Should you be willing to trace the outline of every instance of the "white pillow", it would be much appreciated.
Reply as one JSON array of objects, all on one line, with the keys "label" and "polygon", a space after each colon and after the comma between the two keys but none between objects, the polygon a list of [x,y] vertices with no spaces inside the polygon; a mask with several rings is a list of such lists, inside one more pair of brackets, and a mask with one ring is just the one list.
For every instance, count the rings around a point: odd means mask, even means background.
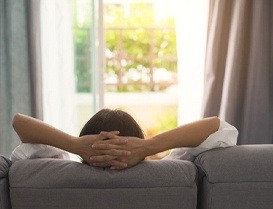
[{"label": "white pillow", "polygon": [[48,145],[38,144],[22,143],[14,149],[10,157],[10,159],[13,163],[14,162],[18,160],[28,159],[41,158],[49,158],[70,159],[70,157],[69,153],[63,150]]}]

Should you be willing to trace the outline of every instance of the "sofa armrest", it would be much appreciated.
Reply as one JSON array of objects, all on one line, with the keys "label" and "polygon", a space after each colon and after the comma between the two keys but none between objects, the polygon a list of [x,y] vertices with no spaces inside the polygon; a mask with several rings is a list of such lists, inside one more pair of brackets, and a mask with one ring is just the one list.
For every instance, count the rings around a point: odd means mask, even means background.
[{"label": "sofa armrest", "polygon": [[9,192],[9,187],[8,174],[9,168],[11,165],[12,164],[11,161],[3,156],[0,156],[0,209],[9,209],[11,208]]}]

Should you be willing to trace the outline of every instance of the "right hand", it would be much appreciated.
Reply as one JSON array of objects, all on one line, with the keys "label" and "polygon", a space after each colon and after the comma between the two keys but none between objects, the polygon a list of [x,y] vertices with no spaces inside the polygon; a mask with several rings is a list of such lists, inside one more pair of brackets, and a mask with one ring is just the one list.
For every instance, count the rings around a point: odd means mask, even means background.
[{"label": "right hand", "polygon": [[[147,150],[147,146],[148,140],[143,139],[135,137],[122,137],[109,132],[102,132],[101,135],[107,137],[105,138],[109,138],[109,140],[99,141],[93,144],[92,148],[97,151],[104,152],[112,151],[117,150],[121,151],[123,150],[129,152],[128,155],[113,156],[109,152],[109,155],[94,155],[91,159],[92,163],[96,166],[100,166],[104,164],[105,163],[107,163],[111,165],[111,169],[116,169],[118,170],[126,168],[131,167],[137,164],[141,161],[145,159],[146,156],[148,156]],[[127,143],[119,143],[123,141],[123,140],[127,140]],[[116,159],[112,160],[114,156]]]},{"label": "right hand", "polygon": [[[73,153],[74,153],[81,156],[83,160],[89,164],[89,165],[93,165],[92,160],[91,162],[90,157],[99,155],[108,156],[108,161],[106,162],[101,163],[101,167],[107,167],[111,165],[110,161],[114,161],[119,157],[126,156],[130,154],[128,151],[116,149],[108,150],[97,150],[92,148],[92,145],[96,143],[104,141],[104,140],[108,138],[102,135],[103,134],[99,134],[95,135],[86,135],[79,137],[78,137],[74,140],[73,147]],[[127,143],[127,139],[122,139],[117,142],[117,144],[121,145]],[[118,134],[119,132],[117,131],[115,131],[110,133],[114,134]]]}]

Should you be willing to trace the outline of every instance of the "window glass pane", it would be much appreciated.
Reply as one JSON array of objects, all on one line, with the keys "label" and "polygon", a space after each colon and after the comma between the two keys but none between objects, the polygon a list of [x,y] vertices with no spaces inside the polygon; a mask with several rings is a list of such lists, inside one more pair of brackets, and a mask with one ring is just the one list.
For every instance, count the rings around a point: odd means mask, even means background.
[{"label": "window glass pane", "polygon": [[98,31],[96,26],[98,21],[98,15],[97,0],[71,0],[72,18],[72,23],[74,50],[74,71],[76,87],[76,93],[75,100],[76,104],[75,108],[76,114],[76,126],[79,133],[83,126],[90,118],[94,114],[98,107],[97,100],[98,80],[97,71],[98,67],[97,52],[97,48],[96,44]]},{"label": "window glass pane", "polygon": [[91,38],[90,40],[91,34],[91,20],[92,16],[91,9],[91,0],[84,0],[78,1],[74,0],[72,1],[73,15],[73,32],[75,56],[74,61],[75,59],[75,67],[74,72],[75,70],[77,92],[91,92],[91,57],[90,52]]},{"label": "window glass pane", "polygon": [[[105,98],[105,107],[110,108],[117,108],[125,110],[134,116],[140,124],[146,133],[147,137],[163,131],[171,129],[177,125],[177,106],[176,89],[177,83],[176,79],[177,75],[176,37],[174,25],[174,18],[172,12],[166,13],[164,6],[159,6],[163,2],[151,1],[139,3],[138,1],[109,1],[105,0],[103,5],[104,11],[104,29],[105,51],[105,68],[103,81],[105,86],[105,90],[104,95],[99,95]],[[94,12],[89,5],[97,1],[86,0],[78,1],[72,0],[74,9],[73,21],[75,56],[75,72],[77,85],[77,97],[79,120],[86,121],[86,116],[90,116],[91,112],[88,101],[94,94],[92,87],[93,78],[95,70],[92,67],[92,51],[98,56],[97,51],[93,51],[91,46],[95,44],[91,40],[93,29],[97,33],[96,20],[94,20]]]},{"label": "window glass pane", "polygon": [[127,111],[135,117],[142,127],[148,137],[157,133],[168,130],[177,126],[177,96],[176,92],[177,84],[177,70],[176,37],[173,13],[164,11],[165,8],[161,6],[162,1],[141,1],[142,3],[135,1],[110,1],[105,0],[104,9],[104,20],[106,48],[105,95],[105,106],[112,108],[119,108]]}]

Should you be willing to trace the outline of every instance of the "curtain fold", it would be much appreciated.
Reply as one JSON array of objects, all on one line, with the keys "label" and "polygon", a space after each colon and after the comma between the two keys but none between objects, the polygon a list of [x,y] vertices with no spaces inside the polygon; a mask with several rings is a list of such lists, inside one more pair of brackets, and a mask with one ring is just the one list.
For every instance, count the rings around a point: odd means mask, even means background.
[{"label": "curtain fold", "polygon": [[[14,147],[19,144],[18,138],[12,128],[12,119],[15,113],[20,112],[29,115],[36,116],[39,108],[34,108],[33,104],[36,104],[36,98],[34,94],[36,85],[34,82],[33,73],[36,69],[31,69],[30,60],[31,60],[30,47],[30,42],[35,40],[38,35],[31,37],[29,35],[30,20],[28,6],[32,1],[1,0],[0,3],[0,153],[8,157]],[[40,94],[37,90],[36,95]]]},{"label": "curtain fold", "polygon": [[27,0],[27,18],[28,26],[27,24],[28,34],[28,39],[29,59],[31,88],[31,94],[33,98],[32,101],[32,110],[33,114],[36,118],[43,119],[43,106],[42,101],[43,103],[42,92],[42,67],[41,58],[42,60],[41,53],[41,14],[40,16],[41,10],[41,0]]},{"label": "curtain fold", "polygon": [[272,29],[273,25],[273,2],[270,0],[210,0],[210,8],[208,34],[205,70],[205,81],[202,116],[206,117],[216,115],[234,125],[238,128],[239,132],[238,144],[257,144],[272,143],[273,137],[273,95],[272,91],[273,75],[273,33]]}]

